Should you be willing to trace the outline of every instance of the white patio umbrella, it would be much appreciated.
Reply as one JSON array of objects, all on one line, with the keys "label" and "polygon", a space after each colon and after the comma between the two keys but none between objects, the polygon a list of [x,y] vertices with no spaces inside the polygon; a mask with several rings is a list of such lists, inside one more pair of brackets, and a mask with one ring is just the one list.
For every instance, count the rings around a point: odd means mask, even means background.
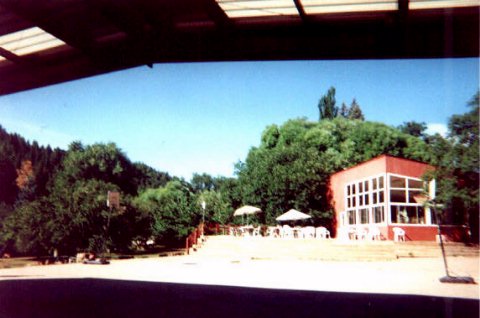
[{"label": "white patio umbrella", "polygon": [[242,216],[242,223],[244,223],[244,215],[247,215],[247,225],[248,223],[248,215],[259,213],[263,212],[262,211],[261,209],[253,206],[246,205],[236,210],[235,211],[233,215],[236,216]]},{"label": "white patio umbrella", "polygon": [[247,215],[254,214],[262,212],[263,211],[259,208],[252,206],[247,205],[235,210],[234,215],[234,216]]},{"label": "white patio umbrella", "polygon": [[302,220],[306,219],[311,218],[311,216],[307,214],[301,212],[294,209],[290,209],[290,210],[276,218],[277,221],[291,221]]}]

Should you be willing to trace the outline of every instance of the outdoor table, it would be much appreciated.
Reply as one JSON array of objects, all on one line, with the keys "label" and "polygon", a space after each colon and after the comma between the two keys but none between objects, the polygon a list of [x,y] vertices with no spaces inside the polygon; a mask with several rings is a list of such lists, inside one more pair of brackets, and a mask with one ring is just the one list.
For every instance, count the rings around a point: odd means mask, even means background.
[{"label": "outdoor table", "polygon": [[252,225],[249,225],[240,227],[238,228],[241,230],[242,234],[242,236],[247,236],[245,235],[249,236],[253,235],[253,231],[254,229]]},{"label": "outdoor table", "polygon": [[303,237],[302,228],[300,227],[294,227],[293,230],[293,237],[295,238],[299,238]]},{"label": "outdoor table", "polygon": [[277,227],[271,226],[269,226],[267,232],[267,236],[272,237],[280,237],[281,235],[281,229]]}]

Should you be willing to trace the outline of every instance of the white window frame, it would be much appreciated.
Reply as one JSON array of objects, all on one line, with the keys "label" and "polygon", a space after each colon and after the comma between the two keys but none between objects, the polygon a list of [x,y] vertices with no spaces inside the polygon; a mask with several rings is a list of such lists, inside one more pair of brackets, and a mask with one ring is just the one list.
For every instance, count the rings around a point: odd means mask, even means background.
[{"label": "white window frame", "polygon": [[[346,218],[346,226],[365,225],[388,225],[387,196],[387,173],[380,173],[367,177],[350,181],[344,185],[344,203]],[[378,223],[373,223],[374,217],[374,207],[383,207],[384,220]],[[369,223],[362,224],[361,221],[360,209],[367,209],[368,213],[367,217]],[[379,202],[373,203],[373,196],[377,194],[377,199],[379,191],[383,191],[383,202]],[[355,215],[355,224],[350,224],[348,216],[349,211],[354,211]],[[380,177],[383,177],[383,187],[379,188],[379,183]],[[373,180],[377,179],[377,186],[375,190],[373,188]],[[368,204],[365,204],[365,194],[368,199]],[[365,181],[368,187],[368,191],[365,191]],[[359,183],[362,183],[362,191],[360,191]],[[350,194],[348,194],[348,187],[350,187]],[[355,188],[355,194],[353,194],[353,188]],[[355,205],[353,205],[353,198],[355,201]],[[364,197],[360,201],[360,196]],[[350,198],[351,205],[348,204]],[[362,200],[362,205],[359,204]]]},{"label": "white window frame", "polygon": [[[428,186],[422,179],[393,173],[386,173],[386,178],[387,182],[385,186],[386,204],[386,218],[387,224],[401,226],[432,226],[431,212],[428,207],[424,207],[418,203],[408,203],[409,199],[410,191],[416,191],[414,190],[424,191],[424,188],[409,188],[409,180],[421,181],[423,183],[423,187]],[[392,222],[392,206],[404,206],[423,207],[424,210],[424,217],[425,223],[396,223]],[[392,202],[390,194],[391,190],[405,190],[405,202]],[[391,185],[391,176],[405,179],[405,188],[393,187]]]}]

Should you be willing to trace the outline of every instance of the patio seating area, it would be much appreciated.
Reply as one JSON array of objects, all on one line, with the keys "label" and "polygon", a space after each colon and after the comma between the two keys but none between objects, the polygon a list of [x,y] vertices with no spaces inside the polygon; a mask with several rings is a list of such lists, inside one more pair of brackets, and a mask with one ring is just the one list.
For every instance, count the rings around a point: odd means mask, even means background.
[{"label": "patio seating area", "polygon": [[286,224],[284,225],[270,226],[266,227],[249,225],[241,226],[228,226],[228,233],[230,236],[245,237],[264,237],[288,239],[314,238],[319,239],[331,239],[330,231],[326,227],[303,226],[291,226]]},{"label": "patio seating area", "polygon": [[[230,236],[247,237],[263,237],[289,239],[297,239],[301,238],[305,239],[309,238],[324,239],[330,239],[331,235],[329,230],[323,226],[315,227],[311,225],[305,226],[298,226],[298,222],[310,219],[310,215],[301,212],[294,209],[291,209],[276,218],[276,221],[280,223],[275,226],[255,225],[231,226],[227,226],[227,231],[223,231],[224,234],[229,234]],[[247,216],[247,224],[248,222],[248,216],[253,214],[262,213],[262,209],[252,206],[247,205],[237,209],[232,216],[242,216],[242,221],[244,221],[244,216]],[[290,222],[288,224],[284,222]]]},{"label": "patio seating area", "polygon": [[374,226],[362,227],[356,227],[352,227],[344,228],[339,228],[337,236],[339,240],[345,241],[349,240],[362,241],[381,241],[386,239],[382,234],[379,228]]}]

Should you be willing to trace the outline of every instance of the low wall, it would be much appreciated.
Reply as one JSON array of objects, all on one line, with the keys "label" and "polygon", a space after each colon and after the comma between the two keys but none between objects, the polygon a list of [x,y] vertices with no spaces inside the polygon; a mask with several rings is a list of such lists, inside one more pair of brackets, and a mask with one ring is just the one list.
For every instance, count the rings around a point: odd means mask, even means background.
[{"label": "low wall", "polygon": [[[393,241],[393,228],[396,227],[402,228],[406,232],[405,237],[406,241],[436,241],[438,234],[438,229],[436,225],[427,226],[423,225],[422,226],[410,225],[389,225],[388,228],[388,239]],[[470,235],[468,227],[464,226],[456,225],[441,225],[441,231],[442,235],[445,241],[450,242],[469,242]]]},{"label": "low wall", "polygon": [[457,242],[463,242],[467,243],[470,242],[470,230],[468,226],[462,225],[442,225],[440,226],[442,235],[448,240],[446,241]]},{"label": "low wall", "polygon": [[401,225],[390,225],[386,228],[388,228],[388,239],[393,241],[394,237],[393,228],[397,227],[402,228],[405,232],[405,241],[436,241],[436,237],[438,234],[438,230],[436,225],[429,226],[423,225],[411,225],[403,224]]}]

